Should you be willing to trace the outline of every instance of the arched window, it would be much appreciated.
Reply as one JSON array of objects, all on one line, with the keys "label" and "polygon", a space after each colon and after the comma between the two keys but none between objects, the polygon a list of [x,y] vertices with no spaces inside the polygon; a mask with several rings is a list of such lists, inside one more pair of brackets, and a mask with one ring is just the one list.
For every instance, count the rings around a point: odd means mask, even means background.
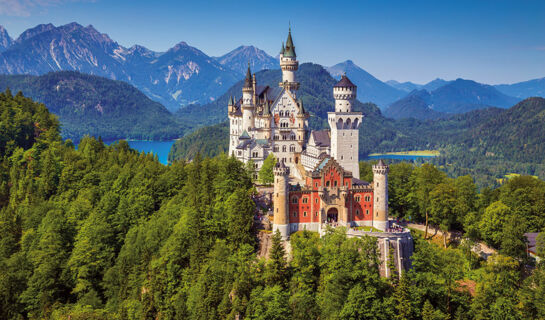
[{"label": "arched window", "polygon": [[308,197],[303,197],[302,203],[306,204],[307,202],[308,204]]},{"label": "arched window", "polygon": [[342,118],[340,118],[337,123],[337,129],[342,129],[343,127],[343,122]]},{"label": "arched window", "polygon": [[326,181],[326,187],[329,187],[330,185],[330,181]]},{"label": "arched window", "polygon": [[337,187],[337,181],[335,179],[334,183],[334,187]]},{"label": "arched window", "polygon": [[279,151],[279,147],[276,145],[274,146],[273,147],[273,152],[278,152]]},{"label": "arched window", "polygon": [[284,115],[283,111],[280,111],[279,114],[280,117],[284,116]]},{"label": "arched window", "polygon": [[295,134],[292,133],[290,137],[291,140],[295,140],[296,138]]},{"label": "arched window", "polygon": [[282,147],[282,152],[287,152],[287,146],[285,145],[283,146]]},{"label": "arched window", "polygon": [[290,152],[295,152],[295,145],[290,145]]},{"label": "arched window", "polygon": [[298,197],[293,197],[292,199],[292,203],[295,204],[299,203],[298,202]]},{"label": "arched window", "polygon": [[351,120],[349,117],[346,121],[345,126],[345,128],[350,129],[351,127]]},{"label": "arched window", "polygon": [[358,194],[355,198],[356,203],[357,202],[360,202],[361,199],[359,195]]}]

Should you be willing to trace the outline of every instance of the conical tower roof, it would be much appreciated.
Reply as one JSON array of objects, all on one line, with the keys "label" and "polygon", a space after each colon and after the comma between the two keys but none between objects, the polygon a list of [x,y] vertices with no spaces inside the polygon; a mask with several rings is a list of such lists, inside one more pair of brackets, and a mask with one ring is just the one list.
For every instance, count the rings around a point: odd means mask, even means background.
[{"label": "conical tower roof", "polygon": [[284,52],[284,56],[287,57],[296,57],[295,46],[294,46],[291,34],[291,27],[290,27],[286,44]]},{"label": "conical tower roof", "polygon": [[280,54],[284,54],[285,50],[284,43],[282,40],[282,45],[281,49]]},{"label": "conical tower roof", "polygon": [[248,60],[248,67],[245,80],[244,87],[247,88],[252,88],[252,76],[250,68],[250,63]]}]

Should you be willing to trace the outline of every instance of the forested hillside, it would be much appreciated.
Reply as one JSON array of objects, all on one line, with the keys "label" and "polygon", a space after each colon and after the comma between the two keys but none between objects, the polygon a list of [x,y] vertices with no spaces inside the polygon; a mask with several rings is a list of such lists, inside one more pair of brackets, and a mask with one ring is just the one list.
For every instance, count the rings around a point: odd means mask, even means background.
[{"label": "forested hillside", "polygon": [[61,125],[61,133],[63,137],[78,141],[85,135],[100,137],[106,140],[125,139],[164,140],[177,138],[183,135],[188,129],[186,125],[179,121],[162,105],[151,100],[138,90],[125,82],[115,81],[100,77],[66,71],[50,73],[40,76],[18,75],[0,75],[0,91],[10,87],[12,92],[22,91],[24,95],[32,98],[47,105],[51,112],[58,115]]},{"label": "forested hillside", "polygon": [[[268,260],[256,256],[257,241],[253,221],[255,205],[251,197],[255,191],[243,164],[225,156],[210,158],[195,157],[191,163],[180,161],[168,166],[161,165],[152,155],[139,154],[122,141],[108,146],[92,138],[83,138],[77,151],[72,144],[61,139],[56,118],[42,105],[20,95],[14,97],[9,92],[0,94],[0,268],[0,319],[367,319],[539,319],[545,317],[545,263],[530,271],[522,266],[532,261],[521,255],[525,248],[520,235],[524,230],[543,231],[545,182],[529,177],[522,177],[497,190],[477,193],[470,176],[451,180],[430,164],[418,167],[407,164],[391,166],[390,188],[392,213],[401,217],[411,215],[419,221],[429,215],[429,223],[445,230],[462,227],[471,242],[483,238],[501,250],[485,262],[472,253],[464,243],[453,242],[446,248],[424,240],[416,234],[413,268],[399,277],[379,278],[376,239],[368,237],[347,239],[343,229],[331,230],[322,238],[306,231],[291,236],[291,257],[289,261],[278,233],[271,237],[272,245]],[[368,175],[370,167],[362,167],[362,177]]]}]

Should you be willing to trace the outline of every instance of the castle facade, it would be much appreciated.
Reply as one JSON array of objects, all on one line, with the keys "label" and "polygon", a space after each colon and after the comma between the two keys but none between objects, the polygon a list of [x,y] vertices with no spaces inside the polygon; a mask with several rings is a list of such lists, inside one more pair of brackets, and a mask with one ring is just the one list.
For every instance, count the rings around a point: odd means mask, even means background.
[{"label": "castle facade", "polygon": [[280,53],[280,64],[282,71],[282,80],[277,87],[259,86],[249,66],[240,99],[230,98],[228,109],[230,128],[229,153],[245,163],[253,161],[256,170],[260,169],[264,161],[271,152],[278,159],[274,171],[274,217],[273,230],[279,230],[285,239],[293,232],[304,229],[318,231],[326,224],[349,226],[371,226],[384,231],[388,229],[388,203],[387,182],[388,166],[381,161],[373,167],[374,179],[373,185],[359,179],[358,134],[363,115],[353,111],[357,88],[345,74],[332,88],[335,101],[335,110],[328,113],[329,130],[309,131],[308,122],[309,116],[297,94],[300,84],[295,80],[298,63],[290,29],[287,40]]}]

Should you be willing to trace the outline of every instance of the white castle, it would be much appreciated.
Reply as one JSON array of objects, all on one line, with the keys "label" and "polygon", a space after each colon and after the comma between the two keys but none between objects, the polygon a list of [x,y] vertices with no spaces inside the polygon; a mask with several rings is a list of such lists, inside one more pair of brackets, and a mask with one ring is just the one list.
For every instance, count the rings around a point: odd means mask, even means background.
[{"label": "white castle", "polygon": [[248,65],[247,71],[241,99],[231,98],[228,105],[228,115],[230,123],[230,132],[229,153],[245,163],[253,161],[258,171],[269,154],[273,153],[277,159],[289,167],[293,176],[304,180],[304,173],[311,171],[326,157],[332,157],[347,171],[351,172],[353,177],[359,178],[358,151],[358,130],[361,123],[362,112],[352,112],[352,105],[356,97],[356,87],[344,74],[338,83],[334,85],[335,111],[327,113],[330,130],[311,131],[309,134],[308,125],[309,114],[305,110],[302,100],[296,98],[299,87],[295,73],[299,69],[290,29],[285,46],[283,43],[280,55],[280,64],[282,71],[282,81],[278,87],[259,86]]}]

